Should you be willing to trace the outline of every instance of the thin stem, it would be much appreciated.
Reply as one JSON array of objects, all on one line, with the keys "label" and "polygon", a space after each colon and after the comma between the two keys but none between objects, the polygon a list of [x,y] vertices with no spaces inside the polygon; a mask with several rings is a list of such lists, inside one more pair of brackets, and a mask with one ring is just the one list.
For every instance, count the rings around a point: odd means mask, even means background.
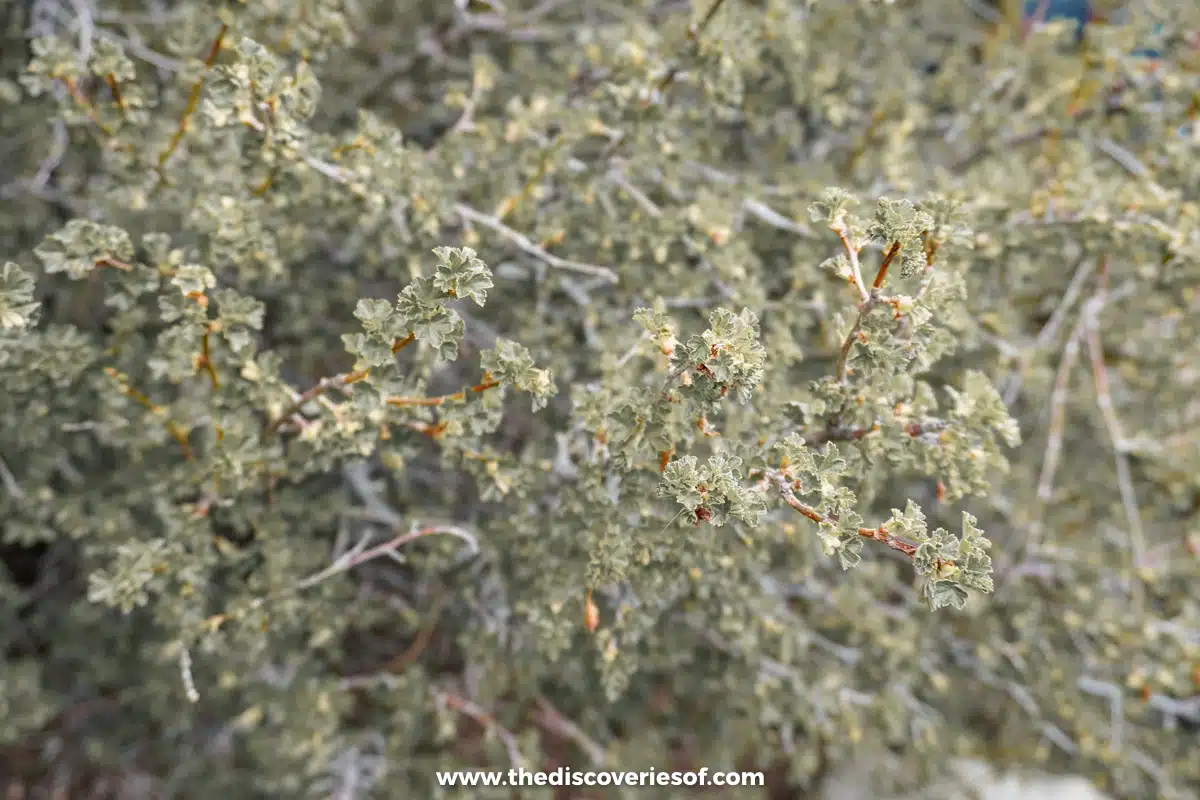
[{"label": "thin stem", "polygon": [[388,672],[396,674],[401,673],[418,658],[427,648],[437,627],[437,622],[445,602],[445,592],[441,584],[436,584],[435,593],[428,620],[425,625],[420,628],[412,643],[401,653],[389,661],[386,668]]},{"label": "thin stem", "polygon": [[289,408],[276,419],[268,424],[269,429],[274,430],[300,412],[304,405],[334,388],[342,388],[365,379],[369,376],[369,370],[360,370],[346,373],[335,376],[323,378],[316,384],[298,396]]},{"label": "thin stem", "polygon": [[105,78],[106,82],[109,87],[113,97],[114,102],[124,117],[126,114],[126,107],[117,81],[113,73],[108,73]]},{"label": "thin stem", "polygon": [[534,717],[534,721],[550,732],[564,737],[578,745],[588,757],[594,766],[602,766],[606,761],[605,749],[587,734],[576,724],[562,714],[543,695],[538,695],[536,699],[538,710]]},{"label": "thin stem", "polygon": [[220,382],[211,358],[211,329],[206,329],[202,338],[202,350],[199,361],[200,366],[208,375],[214,390],[220,389]]},{"label": "thin stem", "polygon": [[[203,75],[192,86],[184,112],[171,139],[166,148],[159,156],[157,166],[160,178],[160,184],[164,181],[163,171],[167,162],[176,150],[186,132],[199,101],[205,79]],[[212,67],[221,50],[228,28],[227,24],[222,23],[205,59],[204,63],[205,73]]]},{"label": "thin stem", "polygon": [[508,753],[510,761],[513,767],[520,767],[523,761],[515,735],[501,724],[487,711],[473,702],[451,693],[438,691],[433,694],[437,700],[452,709],[472,718],[486,728],[496,733],[504,744]]},{"label": "thin stem", "polygon": [[537,258],[552,267],[603,278],[610,283],[618,283],[618,276],[614,271],[608,268],[561,258],[550,253],[520,233],[512,229],[495,216],[485,214],[467,205],[459,203],[454,206],[458,214],[465,219],[482,225],[494,231],[510,241],[524,252]]},{"label": "thin stem", "polygon": [[348,571],[365,562],[383,556],[390,555],[400,548],[420,538],[437,534],[446,534],[455,536],[466,542],[473,552],[478,552],[479,546],[475,536],[457,526],[444,524],[440,524],[418,529],[395,537],[388,541],[369,549],[360,550],[356,548],[338,558],[327,568],[299,582],[296,588],[307,589],[335,575]]},{"label": "thin stem", "polygon": [[486,377],[483,382],[464,390],[450,394],[433,397],[391,397],[386,400],[387,404],[395,407],[412,406],[422,406],[433,407],[440,406],[449,401],[462,401],[466,399],[467,393],[480,393],[500,385],[498,381]]},{"label": "thin stem", "polygon": [[[1011,406],[1020,391],[1024,376],[1038,350],[1050,344],[1054,339],[1095,267],[1096,262],[1089,258],[1081,262],[1066,289],[1060,302],[1045,325],[1039,333],[1032,348],[1026,351],[1020,359],[1016,370],[1009,378],[1003,396],[1006,405]],[[1074,331],[1071,336],[1077,336],[1079,331]]]},{"label": "thin stem", "polygon": [[1138,572],[1145,564],[1146,547],[1145,536],[1139,505],[1133,483],[1122,426],[1114,411],[1107,369],[1104,359],[1097,318],[1099,310],[1098,305],[1084,310],[1085,336],[1088,346],[1097,404],[1101,412],[1113,449],[1119,489],[1126,518],[1129,526],[1133,573],[1133,588],[1136,602],[1140,605],[1142,601],[1141,579]]},{"label": "thin stem", "polygon": [[861,311],[854,324],[844,340],[841,346],[835,368],[835,373],[836,377],[839,382],[844,382],[847,375],[847,370],[848,358],[854,342],[861,334],[861,326],[862,314]]},{"label": "thin stem", "polygon": [[[835,524],[838,518],[825,515],[810,506],[803,503],[796,497],[786,479],[781,473],[776,473],[775,477],[780,493],[786,503],[802,515],[816,523]],[[883,526],[873,528],[860,527],[857,531],[859,535],[882,543],[911,559],[915,555],[917,547],[911,543],[905,542],[891,535]],[[942,560],[943,565],[950,563]]]},{"label": "thin stem", "polygon": [[869,302],[870,295],[863,280],[859,258],[859,249],[854,247],[849,239],[847,230],[842,224],[833,229],[838,235],[846,251],[850,263],[853,280],[863,302]]},{"label": "thin stem", "polygon": [[102,122],[95,107],[82,92],[73,78],[68,77],[61,79],[75,103],[86,113],[88,117],[105,136],[113,136],[113,131]]},{"label": "thin stem", "polygon": [[[268,424],[268,429],[274,430],[298,413],[306,404],[334,388],[342,388],[365,379],[371,374],[368,368],[321,379],[318,383],[299,395],[289,408],[276,419]],[[415,340],[415,333],[409,333],[406,337],[396,340],[391,347],[392,353],[397,353]]]},{"label": "thin stem", "polygon": [[886,277],[890,265],[902,247],[901,242],[895,241],[885,255],[882,261],[871,288],[876,290],[880,289]]},{"label": "thin stem", "polygon": [[130,264],[110,256],[105,256],[95,261],[94,265],[98,267],[107,267],[124,271],[130,271],[134,268]]},{"label": "thin stem", "polygon": [[183,451],[186,460],[191,460],[193,456],[188,437],[187,432],[182,426],[167,418],[167,411],[166,407],[155,404],[143,393],[131,385],[126,378],[114,368],[106,367],[104,372],[118,383],[119,391],[124,395],[134,400],[144,407],[154,415],[162,419],[164,425],[168,432],[179,445]]},{"label": "thin stem", "polygon": [[832,228],[842,241],[849,257],[854,281],[863,299],[859,304],[857,317],[841,346],[835,368],[835,376],[840,383],[846,380],[848,360],[854,342],[862,337],[861,327],[864,316],[873,308],[883,301],[880,295],[879,290],[884,282],[890,265],[901,248],[901,242],[895,241],[884,256],[870,291],[864,285],[857,251],[850,242],[846,228],[842,224]]}]

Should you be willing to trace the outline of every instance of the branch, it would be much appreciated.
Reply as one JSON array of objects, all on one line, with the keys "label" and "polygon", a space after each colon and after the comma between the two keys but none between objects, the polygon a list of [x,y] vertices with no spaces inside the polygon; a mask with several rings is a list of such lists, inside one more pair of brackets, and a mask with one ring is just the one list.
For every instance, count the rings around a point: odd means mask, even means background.
[{"label": "branch", "polygon": [[452,535],[465,541],[473,553],[477,553],[479,549],[478,542],[474,535],[455,525],[439,524],[408,532],[370,549],[363,549],[360,545],[339,557],[327,568],[299,582],[296,588],[303,589],[309,588],[335,575],[349,570],[372,559],[393,554],[397,549],[420,538],[437,534],[445,534]]},{"label": "branch", "polygon": [[[336,388],[340,389],[365,379],[369,376],[369,369],[355,371],[321,379],[318,383],[298,396],[291,406],[274,421],[269,422],[267,426],[269,430],[274,430],[296,414],[309,402],[330,390]],[[415,340],[415,334],[411,333],[404,338],[395,340],[392,346],[392,352],[396,353]]]},{"label": "branch", "polygon": [[[1010,375],[1003,395],[1004,405],[1011,406],[1016,399],[1024,379],[1024,375],[1037,352],[1041,347],[1045,347],[1053,341],[1097,263],[1089,258],[1081,262],[1066,289],[1061,300],[1047,322],[1039,332],[1031,349],[1025,351],[1019,360],[1016,372]],[[1071,336],[1076,336],[1079,331],[1074,331]]]},{"label": "branch", "polygon": [[[840,224],[832,228],[842,241],[849,256],[853,279],[863,300],[858,305],[858,313],[852,326],[841,346],[835,368],[835,376],[840,383],[845,381],[848,360],[854,341],[861,336],[861,324],[865,314],[883,301],[879,291],[886,277],[890,265],[901,248],[901,242],[894,241],[883,257],[870,291],[864,285],[857,251],[850,242],[845,227]],[[932,256],[928,256],[927,260],[932,266]]]},{"label": "branch", "polygon": [[[899,241],[895,241],[885,255],[880,266],[872,285],[873,289],[878,290],[882,285],[886,277],[890,265],[900,250],[902,245]],[[929,256],[930,264],[933,256]]]},{"label": "branch", "polygon": [[450,394],[433,397],[391,397],[386,400],[387,404],[395,407],[412,406],[438,407],[449,401],[464,401],[468,392],[475,393],[480,393],[500,385],[500,383],[486,374],[483,382],[464,390]]},{"label": "branch", "polygon": [[859,259],[859,249],[854,247],[848,237],[848,232],[844,225],[840,224],[832,229],[837,233],[847,253],[851,268],[854,284],[860,294],[863,303],[870,301],[870,294],[867,290],[863,281]]},{"label": "branch", "polygon": [[764,203],[752,197],[743,199],[742,208],[751,215],[768,225],[806,238],[812,235],[812,230],[807,226],[776,211]]},{"label": "branch", "polygon": [[1138,572],[1145,564],[1146,548],[1145,535],[1139,506],[1132,478],[1123,428],[1114,411],[1106,365],[1098,329],[1098,316],[1100,303],[1099,298],[1085,308],[1082,318],[1087,342],[1097,403],[1101,412],[1113,449],[1119,489],[1125,514],[1130,530],[1130,540],[1133,565],[1133,589],[1136,600],[1140,606],[1142,599],[1142,588]]},{"label": "branch", "polygon": [[[836,524],[837,517],[825,515],[800,501],[793,492],[792,487],[782,473],[776,472],[773,476],[778,487],[781,495],[787,504],[807,518],[817,523]],[[860,527],[857,531],[860,536],[880,542],[912,559],[918,549],[915,545],[898,539],[887,532],[883,525],[875,528]],[[940,561],[940,565],[952,563],[945,561]]]},{"label": "branch", "polygon": [[539,708],[534,715],[534,721],[548,731],[566,738],[579,746],[595,766],[603,766],[607,760],[604,748],[581,729],[578,725],[567,718],[560,712],[541,694],[535,698]]},{"label": "branch", "polygon": [[616,273],[608,268],[561,258],[550,253],[520,233],[507,226],[497,217],[485,214],[465,204],[459,203],[454,206],[458,214],[465,219],[482,225],[499,234],[516,245],[519,249],[553,267],[603,278],[610,283],[617,283],[619,279]]},{"label": "branch", "polygon": [[[187,130],[191,118],[198,104],[205,78],[204,74],[193,84],[184,112],[172,137],[166,149],[159,155],[157,166],[159,174],[159,184],[165,182],[163,171],[167,162],[176,150]],[[212,67],[221,50],[228,28],[227,24],[222,23],[204,62],[205,74]]]},{"label": "branch", "polygon": [[199,366],[208,374],[213,389],[216,390],[220,388],[220,382],[211,357],[211,328],[207,326],[202,338],[202,349],[199,359]]},{"label": "branch", "polygon": [[104,373],[117,382],[119,390],[122,394],[134,400],[144,407],[152,414],[160,418],[171,437],[177,442],[183,451],[185,460],[192,460],[193,454],[189,441],[187,431],[184,427],[168,418],[167,413],[167,408],[153,403],[146,395],[130,384],[126,376],[111,367],[105,367]]},{"label": "branch", "polygon": [[402,672],[418,658],[427,648],[432,639],[437,626],[437,622],[445,602],[445,592],[440,583],[435,585],[435,593],[428,621],[418,631],[411,644],[401,653],[389,660],[385,668],[387,672],[398,674]]},{"label": "branch", "polygon": [[501,724],[487,711],[473,702],[448,692],[434,691],[434,697],[438,702],[475,720],[483,726],[497,734],[506,747],[510,761],[513,767],[520,767],[523,761],[515,735]]}]

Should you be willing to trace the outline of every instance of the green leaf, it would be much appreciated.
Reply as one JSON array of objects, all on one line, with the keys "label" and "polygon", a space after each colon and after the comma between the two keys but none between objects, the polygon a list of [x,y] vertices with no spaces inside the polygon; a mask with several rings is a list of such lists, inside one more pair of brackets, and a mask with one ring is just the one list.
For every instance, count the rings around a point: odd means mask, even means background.
[{"label": "green leaf", "polygon": [[354,313],[355,317],[361,322],[364,329],[369,333],[380,333],[393,315],[394,309],[392,304],[382,299],[364,299],[358,300]]},{"label": "green leaf", "polygon": [[34,251],[47,273],[63,272],[73,279],[81,279],[91,272],[100,263],[107,259],[112,259],[122,262],[132,259],[134,252],[132,241],[126,232],[116,227],[101,225],[84,219],[76,218],[67,223],[62,229],[46,237]]},{"label": "green leaf", "polygon": [[14,329],[27,327],[34,323],[40,304],[34,301],[34,279],[13,262],[6,262],[0,272],[0,329]]},{"label": "green leaf", "polygon": [[206,266],[191,264],[186,264],[179,267],[170,282],[179,289],[182,296],[197,293],[203,293],[212,288],[216,285],[216,279],[212,272]]},{"label": "green leaf", "polygon": [[469,298],[479,306],[483,306],[487,298],[487,290],[493,287],[492,275],[485,263],[476,256],[476,252],[468,247],[460,248],[438,247],[433,250],[440,260],[433,278],[433,284],[437,289],[453,298]]},{"label": "green leaf", "polygon": [[934,610],[949,606],[957,610],[961,610],[965,607],[968,597],[968,593],[965,588],[951,581],[934,580],[928,582],[925,587],[925,596],[931,607]]}]

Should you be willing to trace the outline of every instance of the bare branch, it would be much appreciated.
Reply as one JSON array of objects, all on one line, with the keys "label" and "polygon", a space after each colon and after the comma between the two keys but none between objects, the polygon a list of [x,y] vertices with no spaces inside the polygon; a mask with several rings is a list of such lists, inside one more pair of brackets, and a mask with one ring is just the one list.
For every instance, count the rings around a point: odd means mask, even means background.
[{"label": "bare branch", "polygon": [[455,205],[456,212],[465,219],[484,226],[506,238],[524,252],[537,258],[552,267],[603,278],[610,283],[618,283],[618,275],[610,268],[573,261],[555,256],[533,242],[525,236],[506,225],[497,217],[483,213],[461,202]]}]

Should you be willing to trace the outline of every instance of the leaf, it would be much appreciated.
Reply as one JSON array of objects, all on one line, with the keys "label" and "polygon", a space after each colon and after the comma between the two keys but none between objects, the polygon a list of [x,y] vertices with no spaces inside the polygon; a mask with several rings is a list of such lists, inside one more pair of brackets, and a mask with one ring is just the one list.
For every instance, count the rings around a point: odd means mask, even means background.
[{"label": "leaf", "polygon": [[9,329],[22,328],[32,324],[41,305],[34,301],[34,279],[13,262],[6,262],[0,272],[0,329]]},{"label": "leaf", "polygon": [[170,283],[179,288],[181,294],[185,296],[196,294],[202,294],[216,285],[216,279],[212,272],[206,266],[191,264],[185,264],[178,268]]},{"label": "leaf", "polygon": [[843,570],[848,570],[858,565],[861,561],[861,552],[863,548],[863,541],[859,539],[849,541],[845,541],[837,553],[840,565]]},{"label": "leaf", "polygon": [[968,597],[968,593],[966,589],[954,582],[941,580],[935,580],[927,583],[925,587],[925,595],[933,611],[948,606],[960,611],[965,607]]},{"label": "leaf", "polygon": [[469,247],[459,248],[439,247],[432,250],[441,260],[432,279],[434,287],[453,298],[469,298],[482,308],[487,298],[487,290],[493,287],[492,275],[485,263],[476,256],[476,252]]},{"label": "leaf", "polygon": [[380,332],[392,316],[394,309],[392,304],[382,299],[370,299],[364,298],[358,300],[354,313],[355,317],[361,322],[364,329],[370,333]]}]

